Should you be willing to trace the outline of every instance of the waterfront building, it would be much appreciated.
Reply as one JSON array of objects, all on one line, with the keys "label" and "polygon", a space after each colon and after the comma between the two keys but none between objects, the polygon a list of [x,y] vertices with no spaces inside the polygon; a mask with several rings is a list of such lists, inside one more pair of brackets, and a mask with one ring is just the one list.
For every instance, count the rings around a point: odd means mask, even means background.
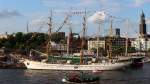
[{"label": "waterfront building", "polygon": [[131,46],[135,47],[135,49],[139,51],[143,51],[147,50],[150,46],[147,45],[147,41],[148,43],[147,39],[143,38],[137,38],[132,41],[131,42]]},{"label": "waterfront building", "polygon": [[0,39],[4,38],[7,39],[8,37],[7,31],[5,34],[0,34]]},{"label": "waterfront building", "polygon": [[[112,47],[115,46],[120,46],[125,47],[126,45],[126,37],[121,37],[120,34],[120,29],[118,28],[116,28],[114,33],[112,32],[113,33],[111,37],[110,36],[100,37],[99,36],[99,40],[98,42],[96,37],[94,38],[90,38],[88,41],[88,50],[91,50],[93,48],[97,49],[97,47],[102,48],[105,50],[107,50],[108,47],[110,43],[109,42],[110,38],[111,40]],[[128,42],[128,46],[131,46],[131,43],[129,39]]]},{"label": "waterfront building", "polygon": [[104,49],[105,49],[105,43],[106,45],[105,41],[106,42],[104,37],[100,37],[98,42],[97,39],[98,38],[90,38],[88,41],[88,50],[90,50],[94,48],[97,49],[98,46],[100,49],[100,47]]},{"label": "waterfront building", "polygon": [[[102,48],[106,50],[107,49],[107,45],[109,41],[109,37],[100,37],[98,42],[97,39],[98,38],[92,38],[88,40],[88,50],[92,50],[90,49],[95,48],[96,50],[97,47]],[[121,46],[125,47],[126,43],[126,38],[122,37],[110,37],[112,41],[112,46]],[[128,42],[129,43],[128,46],[130,46],[130,43]]]},{"label": "waterfront building", "polygon": [[140,18],[139,31],[139,37],[134,40],[131,42],[132,46],[136,48],[136,50],[145,51],[149,49],[150,47],[150,35],[147,34],[146,24],[145,19],[145,15],[143,11],[142,12]]}]

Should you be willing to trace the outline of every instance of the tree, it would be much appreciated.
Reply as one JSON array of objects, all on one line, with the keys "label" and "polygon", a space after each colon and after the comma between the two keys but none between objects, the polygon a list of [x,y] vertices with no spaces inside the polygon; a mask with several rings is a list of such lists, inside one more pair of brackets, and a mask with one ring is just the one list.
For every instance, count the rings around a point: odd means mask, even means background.
[{"label": "tree", "polygon": [[53,33],[51,36],[51,41],[53,41],[57,43],[60,43],[60,40],[65,39],[62,35],[61,37],[59,33]]},{"label": "tree", "polygon": [[95,48],[90,49],[95,53],[97,52],[97,49]]},{"label": "tree", "polygon": [[128,47],[128,53],[132,53],[136,52],[136,51],[135,47]]},{"label": "tree", "polygon": [[4,44],[5,47],[7,48],[11,48],[12,46],[10,42],[8,41],[7,40]]},{"label": "tree", "polygon": [[121,46],[113,46],[112,49],[113,54],[116,55],[120,54],[125,53],[125,47]]},{"label": "tree", "polygon": [[21,32],[17,32],[15,35],[16,42],[21,43],[23,42],[23,33]]},{"label": "tree", "polygon": [[[12,34],[8,35],[8,38],[6,38],[0,39],[0,45],[1,49],[3,47],[16,50],[23,51],[29,51],[31,49],[41,49],[45,48],[46,44],[47,42],[48,44],[49,39],[47,34],[43,33],[33,32],[35,33],[29,33],[25,34],[21,32],[17,32],[16,34]],[[66,43],[67,41],[68,40],[64,37],[66,36],[61,33],[57,35],[57,32],[56,34],[52,36],[52,41],[54,41],[58,43]],[[59,36],[62,34],[64,36]]]}]

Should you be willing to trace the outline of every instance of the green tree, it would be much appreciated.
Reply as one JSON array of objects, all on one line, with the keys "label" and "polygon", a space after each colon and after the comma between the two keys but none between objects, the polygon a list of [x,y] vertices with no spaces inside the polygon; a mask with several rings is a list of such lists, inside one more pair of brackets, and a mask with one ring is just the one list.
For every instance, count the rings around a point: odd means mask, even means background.
[{"label": "green tree", "polygon": [[7,48],[11,48],[12,46],[10,42],[8,41],[7,40],[4,44],[5,47]]},{"label": "green tree", "polygon": [[128,47],[127,51],[128,49],[128,53],[132,53],[136,52],[136,51],[135,47]]},{"label": "green tree", "polygon": [[113,46],[112,49],[113,54],[115,55],[125,53],[125,47],[121,46]]},{"label": "green tree", "polygon": [[17,32],[15,35],[16,42],[21,43],[23,42],[23,33],[21,32]]},{"label": "green tree", "polygon": [[95,53],[97,52],[97,49],[95,48],[90,49]]},{"label": "green tree", "polygon": [[65,37],[61,36],[57,33],[53,33],[51,36],[51,41],[53,41],[57,43],[60,43],[61,40],[66,38],[63,38]]}]

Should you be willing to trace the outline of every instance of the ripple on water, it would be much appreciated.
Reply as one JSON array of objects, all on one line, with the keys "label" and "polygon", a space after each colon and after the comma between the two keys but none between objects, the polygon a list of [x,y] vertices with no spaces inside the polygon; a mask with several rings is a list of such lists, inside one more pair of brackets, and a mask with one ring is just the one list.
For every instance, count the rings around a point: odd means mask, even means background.
[{"label": "ripple on water", "polygon": [[[62,84],[61,80],[67,71],[59,71],[43,70],[33,70],[17,69],[0,69],[0,84]],[[101,79],[100,79],[98,83],[95,84],[150,84],[150,64],[148,63],[146,64],[145,64],[143,68],[135,69],[131,69],[116,71],[103,71],[102,73],[96,74],[99,75]]]}]

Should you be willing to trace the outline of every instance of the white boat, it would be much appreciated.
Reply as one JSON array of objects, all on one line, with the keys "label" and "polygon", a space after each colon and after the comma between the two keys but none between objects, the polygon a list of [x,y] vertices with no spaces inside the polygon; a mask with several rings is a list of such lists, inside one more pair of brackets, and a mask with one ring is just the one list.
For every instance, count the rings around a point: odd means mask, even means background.
[{"label": "white boat", "polygon": [[[86,26],[85,28],[86,19],[85,18],[87,17],[84,17],[83,31],[83,33],[81,49],[80,64],[72,63],[61,63],[53,62],[52,64],[50,60],[50,63],[48,63],[40,61],[35,61],[26,59],[23,61],[25,65],[27,68],[28,69],[42,69],[57,70],[88,70],[92,71],[107,70],[114,70],[121,69],[125,67],[130,65],[131,63],[131,61],[130,60],[124,61],[119,61],[121,62],[117,61],[119,62],[113,60],[109,61],[94,62],[88,63],[84,63],[83,59],[84,60],[83,50],[84,42],[83,43],[85,31],[86,29],[85,30]],[[50,17],[49,33],[50,34],[51,34],[51,19]],[[47,50],[51,51],[51,47],[50,46],[48,50],[47,48]],[[68,46],[67,53],[68,55],[69,48]],[[65,61],[68,61],[68,59],[65,59]],[[51,38],[50,40],[49,42],[51,42]],[[68,40],[68,44],[69,46],[69,42]],[[52,35],[48,35],[50,36]],[[47,43],[49,44],[51,43]],[[47,56],[49,56],[48,54]],[[68,57],[70,57],[69,55]],[[54,56],[53,57],[54,59]]]},{"label": "white boat", "polygon": [[29,69],[38,69],[42,70],[42,69],[57,70],[74,70],[78,71],[79,70],[87,70],[91,71],[98,70],[96,71],[105,70],[114,70],[121,69],[125,67],[130,65],[131,63],[130,61],[122,62],[116,63],[118,62],[112,63],[113,62],[98,63],[85,64],[84,66],[84,64],[82,65],[68,64],[55,64],[42,62],[34,61],[26,59],[25,58],[24,63],[28,70]]}]

